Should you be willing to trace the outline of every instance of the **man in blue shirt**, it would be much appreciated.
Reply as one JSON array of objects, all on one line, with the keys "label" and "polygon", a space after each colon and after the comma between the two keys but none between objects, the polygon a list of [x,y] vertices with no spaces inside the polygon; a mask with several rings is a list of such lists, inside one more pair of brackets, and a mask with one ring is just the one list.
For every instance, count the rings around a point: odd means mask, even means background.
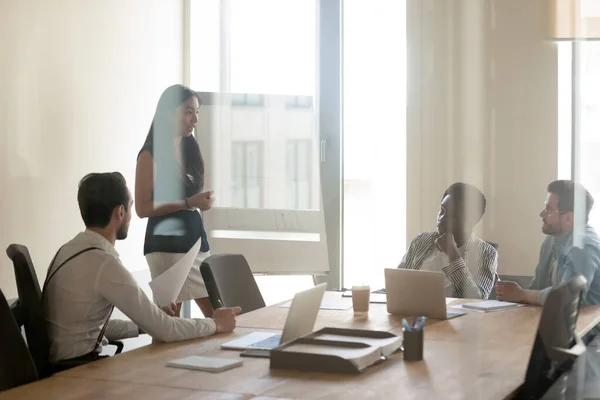
[{"label": "man in blue shirt", "polygon": [[589,213],[592,208],[594,201],[590,194],[581,184],[566,180],[558,180],[549,184],[547,189],[548,193],[544,210],[540,213],[543,223],[542,230],[547,236],[542,245],[539,262],[536,269],[534,278],[528,289],[523,289],[516,282],[502,281],[497,283],[497,298],[500,300],[526,303],[536,305],[543,305],[548,294],[554,285],[564,282],[575,276],[580,275],[584,276],[587,281],[587,287],[582,300],[583,304],[600,304],[600,238],[592,227],[587,224]]}]

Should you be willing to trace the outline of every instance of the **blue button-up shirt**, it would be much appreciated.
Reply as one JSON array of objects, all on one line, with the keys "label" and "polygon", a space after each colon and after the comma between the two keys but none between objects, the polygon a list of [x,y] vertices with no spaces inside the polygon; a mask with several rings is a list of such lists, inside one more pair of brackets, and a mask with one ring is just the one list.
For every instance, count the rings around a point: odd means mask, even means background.
[{"label": "blue button-up shirt", "polygon": [[535,276],[529,288],[535,290],[540,290],[539,301],[543,305],[548,294],[552,288],[551,281],[551,263],[553,246],[556,252],[557,264],[557,284],[564,282],[577,275],[583,275],[587,281],[587,286],[581,304],[589,304],[600,305],[600,238],[591,226],[587,225],[580,231],[576,232],[572,231],[558,238],[549,235],[544,241],[541,248],[539,262],[536,268]]}]

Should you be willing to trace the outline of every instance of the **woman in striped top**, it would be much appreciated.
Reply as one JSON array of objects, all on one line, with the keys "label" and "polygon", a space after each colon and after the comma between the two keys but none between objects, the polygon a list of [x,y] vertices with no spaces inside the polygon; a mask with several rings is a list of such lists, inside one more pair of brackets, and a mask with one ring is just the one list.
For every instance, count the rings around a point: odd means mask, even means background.
[{"label": "woman in striped top", "polygon": [[494,285],[497,266],[497,252],[495,248],[473,234],[473,228],[480,220],[485,212],[486,200],[482,192],[472,185],[459,182],[451,185],[443,194],[437,221],[437,231],[421,233],[412,240],[408,250],[398,268],[443,272],[445,276],[447,297],[487,299]]}]

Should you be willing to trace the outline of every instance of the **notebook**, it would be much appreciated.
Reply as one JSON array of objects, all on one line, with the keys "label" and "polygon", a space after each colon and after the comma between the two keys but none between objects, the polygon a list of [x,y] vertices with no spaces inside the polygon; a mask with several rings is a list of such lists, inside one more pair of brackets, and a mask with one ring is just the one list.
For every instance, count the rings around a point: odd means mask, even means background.
[{"label": "notebook", "polygon": [[196,370],[212,372],[221,372],[233,368],[241,366],[244,361],[237,359],[232,359],[212,357],[194,356],[187,357],[170,361],[167,364],[168,367],[182,368]]},{"label": "notebook", "polygon": [[462,304],[462,308],[467,309],[472,309],[482,311],[492,311],[522,306],[518,303],[507,302],[496,300],[488,300],[486,301],[474,302],[470,303],[466,303]]}]

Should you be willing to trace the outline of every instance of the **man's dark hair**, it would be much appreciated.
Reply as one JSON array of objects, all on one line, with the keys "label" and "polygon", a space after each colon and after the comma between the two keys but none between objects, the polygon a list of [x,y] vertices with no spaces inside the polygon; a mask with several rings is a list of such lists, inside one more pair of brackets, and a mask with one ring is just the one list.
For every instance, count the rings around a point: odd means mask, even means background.
[{"label": "man's dark hair", "polygon": [[585,208],[586,221],[588,220],[590,212],[594,203],[594,199],[584,186],[571,180],[557,180],[550,183],[547,188],[548,193],[556,194],[558,198],[558,210],[561,212],[575,212],[575,197],[585,196]]},{"label": "man's dark hair", "polygon": [[473,185],[461,182],[458,182],[451,185],[444,193],[442,197],[442,201],[448,194],[452,197],[458,210],[465,216],[467,215],[466,211],[466,207],[469,207],[474,219],[475,220],[470,221],[474,224],[478,222],[485,213],[487,202],[483,193]]},{"label": "man's dark hair", "polygon": [[124,204],[126,212],[129,204],[130,196],[125,179],[119,172],[113,172],[111,173],[91,173],[85,176],[79,183],[78,196],[78,202],[81,215],[86,227],[96,227],[105,228],[110,222],[114,208]]}]

